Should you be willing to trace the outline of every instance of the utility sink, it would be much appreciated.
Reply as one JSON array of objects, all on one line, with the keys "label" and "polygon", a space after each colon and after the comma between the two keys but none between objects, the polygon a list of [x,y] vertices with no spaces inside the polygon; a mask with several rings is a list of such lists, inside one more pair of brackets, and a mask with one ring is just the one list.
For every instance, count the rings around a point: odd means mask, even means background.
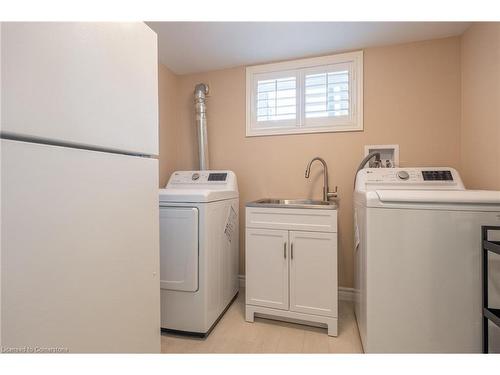
[{"label": "utility sink", "polygon": [[334,210],[337,209],[337,203],[332,201],[326,201],[306,199],[283,199],[264,198],[246,204],[247,207],[259,207],[282,208],[289,208],[326,209],[330,209]]}]

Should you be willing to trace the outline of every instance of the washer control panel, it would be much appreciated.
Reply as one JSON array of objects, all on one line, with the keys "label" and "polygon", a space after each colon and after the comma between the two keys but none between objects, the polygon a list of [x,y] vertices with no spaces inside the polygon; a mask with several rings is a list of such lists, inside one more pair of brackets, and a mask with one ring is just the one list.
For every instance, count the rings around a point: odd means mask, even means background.
[{"label": "washer control panel", "polygon": [[358,173],[356,183],[358,187],[371,185],[374,189],[453,189],[463,187],[462,182],[458,173],[455,169],[451,168],[434,167],[428,168],[422,167],[420,168],[365,168]]}]

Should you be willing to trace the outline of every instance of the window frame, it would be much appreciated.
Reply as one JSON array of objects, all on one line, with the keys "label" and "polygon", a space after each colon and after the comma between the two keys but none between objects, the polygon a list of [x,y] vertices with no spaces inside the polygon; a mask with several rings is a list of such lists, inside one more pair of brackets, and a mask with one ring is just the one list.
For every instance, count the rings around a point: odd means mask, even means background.
[{"label": "window frame", "polygon": [[[363,50],[351,52],[313,58],[309,58],[283,62],[251,66],[246,68],[246,137],[273,135],[300,134],[334,132],[363,131]],[[305,114],[305,76],[312,73],[326,71],[331,67],[337,65],[346,65],[349,69],[349,84],[350,106],[348,118],[338,118],[332,117],[312,118],[306,119]],[[296,75],[296,120],[281,120],[257,122],[257,109],[256,105],[257,91],[257,80],[273,79]]]}]

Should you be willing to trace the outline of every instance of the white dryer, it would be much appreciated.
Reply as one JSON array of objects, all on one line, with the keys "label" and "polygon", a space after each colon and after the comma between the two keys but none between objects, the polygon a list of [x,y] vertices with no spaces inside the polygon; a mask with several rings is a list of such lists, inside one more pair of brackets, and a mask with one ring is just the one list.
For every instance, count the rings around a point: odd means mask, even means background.
[{"label": "white dryer", "polygon": [[[354,195],[355,237],[355,311],[364,350],[369,353],[378,352],[442,352],[482,352],[482,342],[481,225],[500,226],[500,192],[466,190],[457,171],[452,168],[433,168],[364,169],[358,172]],[[500,304],[498,289],[495,296],[490,297],[491,302]],[[498,259],[492,264],[498,269],[500,265]],[[491,289],[499,288],[498,279]]]},{"label": "white dryer", "polygon": [[232,171],[204,171],[178,171],[173,173],[165,189],[160,189],[159,196],[160,210],[160,256],[161,326],[163,330],[179,331],[203,336],[208,334],[238,293],[239,287],[238,275],[239,257],[239,197],[236,176]]}]

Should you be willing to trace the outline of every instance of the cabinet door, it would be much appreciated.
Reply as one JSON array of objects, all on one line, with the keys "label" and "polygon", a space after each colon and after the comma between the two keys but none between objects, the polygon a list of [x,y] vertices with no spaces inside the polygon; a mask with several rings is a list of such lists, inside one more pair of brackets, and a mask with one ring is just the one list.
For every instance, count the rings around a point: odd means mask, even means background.
[{"label": "cabinet door", "polygon": [[279,309],[288,310],[289,306],[288,293],[288,260],[289,256],[288,239],[288,231],[284,230],[275,230],[246,228],[246,303],[249,304]]},{"label": "cabinet door", "polygon": [[337,235],[333,233],[290,231],[290,310],[296,312],[335,317],[337,313]]}]

